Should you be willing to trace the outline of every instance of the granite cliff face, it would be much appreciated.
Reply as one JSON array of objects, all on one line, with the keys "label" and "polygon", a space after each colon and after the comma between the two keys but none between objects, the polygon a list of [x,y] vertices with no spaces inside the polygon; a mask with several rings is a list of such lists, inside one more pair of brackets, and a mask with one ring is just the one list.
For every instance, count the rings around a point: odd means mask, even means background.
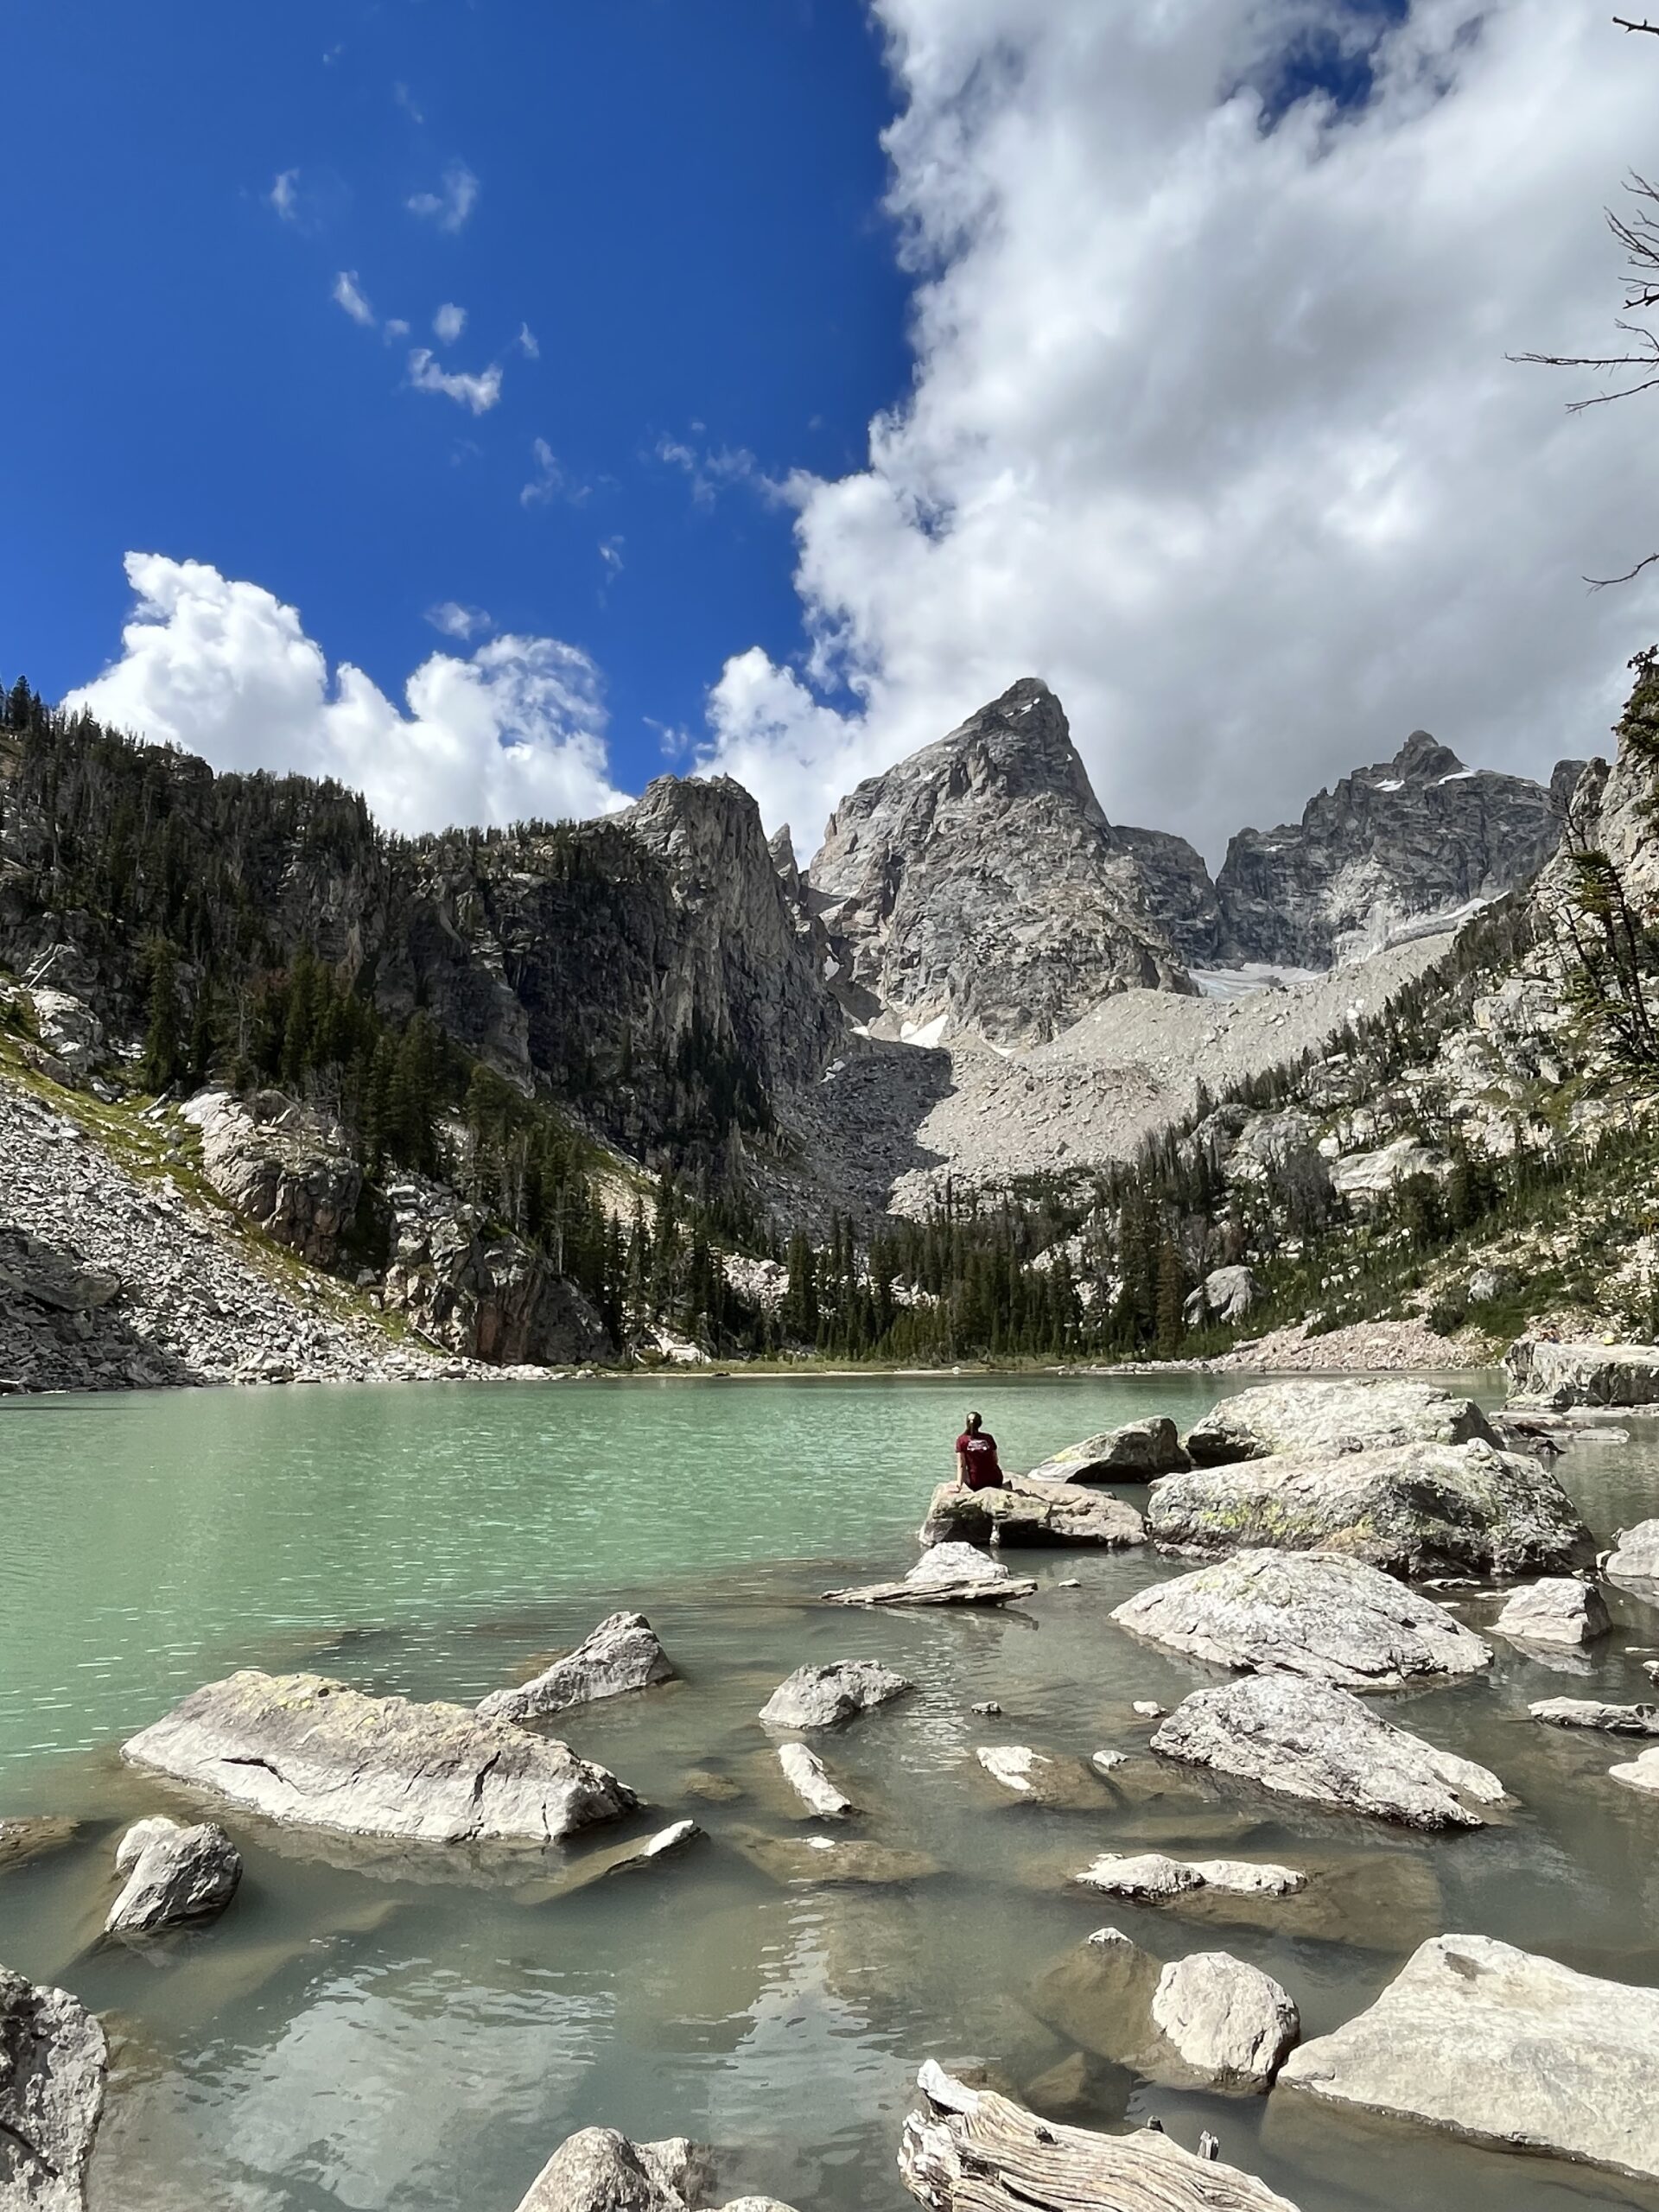
[{"label": "granite cliff face", "polygon": [[1107,821],[1090,787],[1058,698],[1038,679],[1023,679],[944,738],[858,786],[837,808],[807,874],[813,907],[830,934],[846,1004],[876,1032],[938,1039],[972,1028],[996,1045],[1021,1046],[1052,1038],[1111,993],[1138,986],[1190,992],[1192,986],[1154,912],[1146,875],[1132,848]]},{"label": "granite cliff face", "polygon": [[[1510,889],[1534,874],[1559,842],[1563,822],[1554,791],[1520,777],[1466,768],[1450,749],[1417,730],[1391,761],[1357,771],[1310,801],[1299,824],[1235,835],[1216,881],[1221,958],[1227,964],[1261,962],[1314,969],[1351,962],[1414,932],[1414,925]],[[1554,784],[1568,784],[1578,763],[1562,763]]]}]

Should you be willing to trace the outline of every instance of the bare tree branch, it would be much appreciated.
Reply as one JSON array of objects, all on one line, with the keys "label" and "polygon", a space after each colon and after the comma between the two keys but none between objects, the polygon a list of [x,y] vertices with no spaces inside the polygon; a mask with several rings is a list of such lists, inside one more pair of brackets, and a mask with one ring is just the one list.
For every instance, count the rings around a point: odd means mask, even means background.
[{"label": "bare tree branch", "polygon": [[1651,24],[1645,21],[1637,22],[1615,16],[1612,20],[1616,26],[1628,32],[1637,32],[1659,35],[1659,25]]},{"label": "bare tree branch", "polygon": [[1597,590],[1628,582],[1648,568],[1659,562],[1659,552],[1643,557],[1631,569],[1620,575],[1602,579],[1586,577],[1583,580],[1593,589]]}]

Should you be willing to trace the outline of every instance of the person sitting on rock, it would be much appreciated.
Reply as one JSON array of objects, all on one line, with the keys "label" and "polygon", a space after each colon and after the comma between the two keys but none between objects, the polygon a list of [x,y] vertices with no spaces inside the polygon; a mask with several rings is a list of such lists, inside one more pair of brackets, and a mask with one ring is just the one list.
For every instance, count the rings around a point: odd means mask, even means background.
[{"label": "person sitting on rock", "polygon": [[957,1480],[963,1488],[971,1491],[1004,1487],[1004,1478],[1000,1466],[995,1440],[982,1426],[982,1415],[975,1410],[967,1414],[965,1428],[956,1442]]}]

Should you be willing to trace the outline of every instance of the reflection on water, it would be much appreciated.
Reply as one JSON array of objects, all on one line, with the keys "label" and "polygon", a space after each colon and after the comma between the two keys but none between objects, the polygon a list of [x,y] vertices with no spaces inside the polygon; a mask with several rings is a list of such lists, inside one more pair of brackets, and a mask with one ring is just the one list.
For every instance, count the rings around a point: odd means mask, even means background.
[{"label": "reflection on water", "polygon": [[[1387,1701],[1413,1728],[1497,1770],[1520,1802],[1480,1834],[1421,1838],[1290,1806],[1150,1760],[1135,1699],[1172,1703],[1210,1675],[1120,1633],[1108,1608],[1172,1566],[1142,1556],[1034,1555],[1041,1591],[1018,1613],[858,1614],[820,1605],[822,1588],[899,1568],[971,1388],[1012,1464],[1158,1406],[1191,1419],[1215,1386],[1181,1379],[691,1384],[183,1395],[5,1408],[6,1545],[0,1554],[0,1811],[73,1810],[86,1823],[73,1847],[0,1877],[0,1960],[72,1988],[112,2023],[119,2050],[94,2191],[100,2211],[508,2211],[565,2132],[599,2120],[646,2137],[684,2131],[723,2146],[729,2191],[766,2189],[812,2212],[907,2204],[892,2162],[917,2064],[930,2054],[1107,2126],[1156,2113],[1189,2145],[1201,2126],[1307,2212],[1408,2205],[1525,2212],[1653,2198],[1549,2161],[1497,2155],[1298,2101],[1209,2098],[1131,2072],[1067,1971],[1088,1931],[1109,1921],[1159,1958],[1222,1946],[1274,1973],[1318,2034],[1370,2001],[1421,1937],[1446,1929],[1495,1934],[1621,1979],[1659,1984],[1659,1806],[1606,1781],[1616,1745],[1531,1722],[1526,1702],[1559,1689],[1632,1700],[1649,1688],[1631,1646],[1659,1644],[1659,1613],[1613,1592],[1616,1630],[1579,1686],[1502,1645],[1491,1677]],[[149,1954],[100,1947],[113,1837],[133,1815],[181,1802],[121,1767],[111,1747],[186,1687],[240,1663],[317,1667],[366,1686],[475,1699],[620,1604],[648,1610],[685,1679],[657,1693],[566,1717],[576,1748],[613,1766],[651,1801],[638,1833],[690,1810],[709,1834],[678,1861],[586,1885],[569,1878],[614,1832],[563,1853],[465,1859],[280,1834],[232,1818],[248,1878],[219,1927]],[[806,1660],[880,1656],[913,1679],[918,1692],[820,1743],[833,1777],[864,1811],[839,1832],[805,1819],[754,1716],[780,1676]],[[1101,1851],[1151,1848],[1287,1859],[1318,1877],[1303,1897],[1145,1909],[1090,1895],[1065,1878]],[[1583,1444],[1560,1465],[1599,1535],[1656,1509],[1659,1429]],[[1073,1756],[1113,1745],[1131,1761],[1066,1810],[1014,1802],[978,1768],[973,1747],[1001,1741]],[[818,1881],[807,1836],[837,1833],[869,1844],[857,1880]],[[1496,1606],[1474,1596],[1460,1610],[1478,1627]]]}]

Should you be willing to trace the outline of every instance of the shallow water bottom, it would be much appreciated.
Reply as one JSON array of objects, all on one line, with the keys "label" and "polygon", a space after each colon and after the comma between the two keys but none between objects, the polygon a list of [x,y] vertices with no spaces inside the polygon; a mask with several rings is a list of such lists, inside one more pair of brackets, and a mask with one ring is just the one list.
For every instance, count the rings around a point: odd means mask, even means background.
[{"label": "shallow water bottom", "polygon": [[[1202,2129],[1306,2212],[1403,2205],[1521,2212],[1609,2203],[1659,2206],[1659,2190],[1340,2113],[1286,2090],[1262,2099],[1205,2094],[1112,2063],[1116,2024],[1056,1995],[1084,1936],[1110,1923],[1160,1958],[1224,1947],[1280,1979],[1316,2035],[1369,2003],[1420,1940],[1446,1929],[1493,1935],[1623,1980],[1659,1985],[1659,1806],[1605,1779],[1622,1746],[1531,1722],[1527,1700],[1555,1693],[1639,1699],[1659,1611],[1614,1592],[1615,1633],[1591,1662],[1547,1664],[1499,1647],[1491,1678],[1384,1701],[1409,1727],[1494,1768],[1518,1802],[1480,1834],[1425,1838],[1294,1807],[1152,1759],[1135,1699],[1171,1703],[1214,1675],[1130,1638],[1106,1617],[1118,1600],[1176,1567],[1142,1554],[1027,1554],[1039,1592],[1008,1612],[849,1612],[817,1602],[830,1586],[900,1568],[954,1397],[913,1387],[753,1386],[742,1392],[589,1401],[587,1472],[607,1447],[614,1512],[661,1511],[664,1456],[689,1421],[734,1477],[728,1528],[700,1520],[688,1571],[614,1542],[554,1557],[536,1545],[553,1480],[523,1424],[548,1418],[531,1394],[423,1394],[427,1434],[388,1412],[348,1442],[365,1392],[305,1401],[306,1465],[335,1446],[335,1480],[295,1543],[351,1545],[353,1515],[375,1510],[402,1540],[334,1623],[256,1593],[300,1572],[283,1536],[250,1560],[249,1536],[298,1444],[255,1451],[220,1522],[188,1514],[202,1549],[188,1574],[132,1541],[97,1566],[108,1610],[84,1648],[116,1681],[79,1701],[56,1661],[79,1565],[42,1543],[12,1560],[28,1617],[11,1606],[0,1810],[67,1810],[85,1822],[73,1847],[0,1877],[0,1959],[70,1988],[110,2021],[118,2056],[92,2190],[96,2212],[512,2210],[554,2145],[574,2127],[601,2121],[642,2138],[683,2132],[720,2148],[723,2193],[764,2190],[810,2212],[908,2205],[893,2161],[918,2065],[929,2056],[1037,2101],[1065,2085],[1068,2119],[1112,2128],[1156,2116],[1189,2147]],[[474,1699],[625,1604],[647,1611],[684,1677],[663,1689],[567,1715],[560,1732],[642,1791],[649,1812],[563,1853],[457,1855],[327,1841],[226,1815],[248,1863],[243,1891],[217,1927],[144,1952],[102,1945],[113,1840],[128,1818],[186,1802],[121,1766],[112,1745],[167,1702],[173,1667],[312,1666],[372,1688]],[[842,1829],[802,1817],[755,1715],[778,1680],[806,1660],[879,1656],[916,1683],[915,1694],[817,1741],[834,1777],[862,1810]],[[1067,1878],[1102,1850],[1281,1859],[1321,1874],[1308,1898],[1141,1909],[1096,1897]],[[1023,1386],[987,1417],[1035,1439],[1031,1452],[1158,1405],[1190,1418],[1213,1389],[1118,1384]],[[815,1486],[789,1493],[807,1543],[786,1559],[753,1556],[766,1498],[848,1446],[888,1454],[892,1479],[838,1517],[860,1540],[830,1542]],[[1637,1517],[1659,1492],[1659,1433],[1586,1442],[1559,1465],[1599,1535]],[[1080,1756],[1113,1746],[1129,1762],[1063,1812],[1011,1801],[976,1765],[974,1746],[1001,1742]],[[158,1495],[190,1491],[198,1457],[98,1417],[12,1477],[22,1494],[74,1482],[92,1440],[125,1433],[127,1465],[153,1451]],[[583,1885],[583,1862],[689,1812],[708,1836],[675,1861]],[[410,1592],[438,1559],[499,1562],[496,1577],[461,1567],[442,1604]],[[874,1846],[843,1882],[807,1839],[845,1834]],[[238,1617],[180,1655],[190,1586],[207,1618]],[[170,1594],[146,1625],[137,1585],[171,1574]],[[1496,1605],[1473,1596],[1458,1607],[1478,1627]],[[118,1648],[110,1618],[138,1615]]]}]

